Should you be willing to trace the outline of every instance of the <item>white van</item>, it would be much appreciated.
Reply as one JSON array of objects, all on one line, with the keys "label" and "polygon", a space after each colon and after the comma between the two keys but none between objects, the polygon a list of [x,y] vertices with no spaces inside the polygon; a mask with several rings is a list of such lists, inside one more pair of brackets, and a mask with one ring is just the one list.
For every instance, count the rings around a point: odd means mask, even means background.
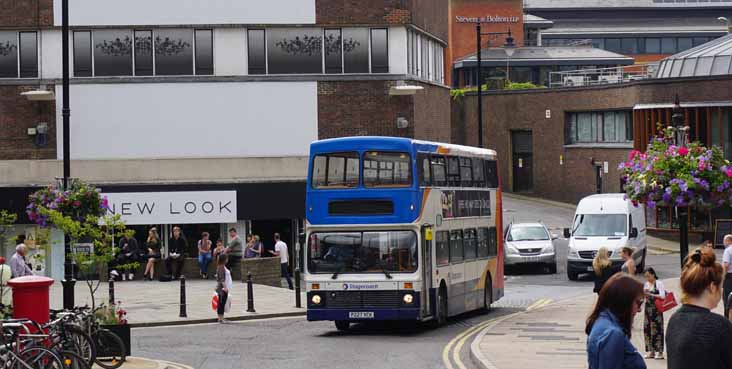
[{"label": "white van", "polygon": [[645,213],[643,205],[635,206],[621,194],[601,194],[585,197],[579,202],[571,229],[564,229],[564,236],[569,239],[569,252],[567,262],[567,275],[570,280],[577,280],[579,274],[593,272],[592,261],[598,249],[604,246],[609,250],[613,267],[618,268],[623,264],[621,257],[621,251],[623,247],[630,247],[634,249],[633,257],[639,271],[644,269],[647,245]]}]

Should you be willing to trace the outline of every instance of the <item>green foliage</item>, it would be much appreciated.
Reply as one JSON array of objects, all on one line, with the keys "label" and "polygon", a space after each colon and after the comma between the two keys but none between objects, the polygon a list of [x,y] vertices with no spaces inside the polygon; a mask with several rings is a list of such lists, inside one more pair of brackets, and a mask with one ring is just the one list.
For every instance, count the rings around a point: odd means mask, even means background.
[{"label": "green foliage", "polygon": [[127,324],[126,314],[127,315],[126,310],[122,309],[120,304],[108,306],[102,305],[101,308],[94,312],[95,316],[98,323],[102,325],[114,325]]},{"label": "green foliage", "polygon": [[17,214],[12,214],[5,210],[0,210],[0,250],[6,244],[7,240],[7,234],[10,230],[12,226],[17,220]]},{"label": "green foliage", "polygon": [[536,85],[530,82],[509,82],[504,88],[504,90],[515,90],[536,89],[540,89],[547,88],[544,86]]}]

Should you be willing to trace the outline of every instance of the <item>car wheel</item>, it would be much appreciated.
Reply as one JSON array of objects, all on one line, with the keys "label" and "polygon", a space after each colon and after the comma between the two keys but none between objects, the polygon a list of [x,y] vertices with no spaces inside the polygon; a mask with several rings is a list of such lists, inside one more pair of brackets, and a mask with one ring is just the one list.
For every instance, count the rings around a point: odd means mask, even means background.
[{"label": "car wheel", "polygon": [[340,331],[348,331],[350,327],[350,321],[344,320],[336,320],[335,323],[336,329]]},{"label": "car wheel", "polygon": [[554,263],[549,265],[549,273],[552,274],[556,274],[557,272],[557,267],[556,262]]},{"label": "car wheel", "polygon": [[578,280],[578,273],[572,272],[568,267],[567,272],[567,276],[570,281],[574,281]]}]

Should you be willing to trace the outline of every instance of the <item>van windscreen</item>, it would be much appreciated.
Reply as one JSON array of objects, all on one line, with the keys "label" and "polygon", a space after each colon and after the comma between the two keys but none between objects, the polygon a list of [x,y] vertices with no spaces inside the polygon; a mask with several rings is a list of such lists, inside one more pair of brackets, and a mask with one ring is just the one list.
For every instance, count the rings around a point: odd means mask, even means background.
[{"label": "van windscreen", "polygon": [[577,214],[574,222],[572,235],[576,236],[587,237],[597,236],[614,237],[626,236],[627,231],[627,214]]}]

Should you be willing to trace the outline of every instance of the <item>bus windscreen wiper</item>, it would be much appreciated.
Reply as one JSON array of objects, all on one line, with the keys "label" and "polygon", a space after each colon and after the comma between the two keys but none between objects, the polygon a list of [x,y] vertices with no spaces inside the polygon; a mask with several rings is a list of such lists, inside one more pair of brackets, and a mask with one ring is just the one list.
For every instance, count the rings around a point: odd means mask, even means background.
[{"label": "bus windscreen wiper", "polygon": [[393,278],[392,276],[387,270],[383,262],[380,262],[379,265],[381,268],[383,272],[388,279],[392,279]]}]

